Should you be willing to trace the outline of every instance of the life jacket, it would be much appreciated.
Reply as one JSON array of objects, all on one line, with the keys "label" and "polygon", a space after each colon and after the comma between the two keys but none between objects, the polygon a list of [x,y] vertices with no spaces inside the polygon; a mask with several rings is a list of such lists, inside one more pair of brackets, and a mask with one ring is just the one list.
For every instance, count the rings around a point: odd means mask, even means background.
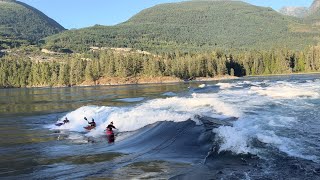
[{"label": "life jacket", "polygon": [[112,130],[108,129],[106,131],[106,135],[113,135],[114,134]]}]

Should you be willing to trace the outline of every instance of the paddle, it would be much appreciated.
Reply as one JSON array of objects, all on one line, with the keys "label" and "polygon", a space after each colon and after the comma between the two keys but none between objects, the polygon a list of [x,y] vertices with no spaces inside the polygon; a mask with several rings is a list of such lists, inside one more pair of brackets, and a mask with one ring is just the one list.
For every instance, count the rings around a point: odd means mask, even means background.
[{"label": "paddle", "polygon": [[[86,117],[84,117],[84,120],[87,121],[88,124],[90,124]],[[84,128],[86,128],[85,126]]]},{"label": "paddle", "polygon": [[89,124],[89,122],[86,118],[85,116],[84,120],[86,120]]}]

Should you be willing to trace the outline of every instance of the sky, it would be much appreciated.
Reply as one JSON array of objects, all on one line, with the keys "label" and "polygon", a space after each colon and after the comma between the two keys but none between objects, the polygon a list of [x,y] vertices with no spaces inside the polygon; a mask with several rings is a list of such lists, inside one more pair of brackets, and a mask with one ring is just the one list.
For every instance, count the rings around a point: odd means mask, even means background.
[{"label": "sky", "polygon": [[[28,4],[36,8],[44,13],[51,18],[55,20],[67,29],[80,28],[92,26],[97,24],[104,25],[114,25],[125,21],[142,10],[153,6],[158,4],[183,1],[181,0],[18,0]],[[276,10],[278,10],[284,6],[303,6],[308,7],[312,4],[313,0],[245,0],[251,4],[260,6],[271,7]]]}]

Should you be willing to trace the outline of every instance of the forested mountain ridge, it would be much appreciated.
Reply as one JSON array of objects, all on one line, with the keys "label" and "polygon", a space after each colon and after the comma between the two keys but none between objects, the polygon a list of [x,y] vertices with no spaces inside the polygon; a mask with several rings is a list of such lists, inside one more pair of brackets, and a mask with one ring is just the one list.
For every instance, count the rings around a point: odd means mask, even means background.
[{"label": "forested mountain ridge", "polygon": [[18,43],[24,40],[26,41],[33,42],[37,41],[43,38],[60,32],[65,30],[61,25],[38,10],[24,3],[18,1],[10,0],[0,0],[0,47],[3,46],[9,45],[15,46],[9,43]]},{"label": "forested mountain ridge", "polygon": [[90,46],[109,47],[127,47],[156,52],[164,52],[178,50],[196,51],[220,48],[223,49],[267,49],[279,47],[287,47],[291,49],[301,49],[309,45],[315,44],[314,34],[296,29],[296,27],[307,27],[304,29],[310,29],[298,19],[282,15],[270,8],[259,7],[238,1],[188,1],[190,2],[171,3],[158,5],[144,10],[125,22],[115,26],[97,26],[76,30],[68,31],[46,38],[45,47],[56,51],[62,48],[68,48],[78,52],[87,51]]},{"label": "forested mountain ridge", "polygon": [[0,88],[21,87],[66,86],[108,84],[121,81],[125,83],[136,83],[139,78],[151,80],[159,78],[168,78],[188,80],[200,77],[211,77],[259,75],[316,72],[320,72],[320,48],[317,44],[320,33],[317,25],[309,20],[281,15],[270,8],[257,7],[243,2],[227,1],[193,1],[187,2],[163,4],[144,10],[125,22],[115,26],[102,26],[98,25],[84,29],[66,31],[46,38],[38,44],[22,46],[5,51],[0,50]]}]

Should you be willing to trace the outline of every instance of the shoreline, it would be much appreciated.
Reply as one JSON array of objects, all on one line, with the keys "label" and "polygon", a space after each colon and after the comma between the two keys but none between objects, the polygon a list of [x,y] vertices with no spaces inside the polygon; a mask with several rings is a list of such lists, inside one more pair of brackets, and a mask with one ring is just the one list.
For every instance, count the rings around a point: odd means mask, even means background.
[{"label": "shoreline", "polygon": [[146,77],[124,78],[119,78],[115,77],[111,78],[102,78],[96,81],[97,82],[91,81],[85,81],[82,83],[78,85],[68,86],[37,86],[15,87],[4,87],[0,88],[1,89],[5,89],[32,88],[60,88],[79,87],[84,87],[105,86],[112,86],[133,85],[137,85],[158,84],[168,84],[172,83],[193,82],[202,82],[211,81],[228,80],[237,79],[240,77],[232,76],[228,76],[206,77],[200,77],[196,78],[193,80],[185,80],[174,77],[166,76],[162,76],[164,77]]},{"label": "shoreline", "polygon": [[79,85],[71,86],[72,87],[83,87],[104,86],[112,86],[133,85],[138,85],[159,84],[169,84],[173,83],[194,82],[202,82],[211,81],[226,80],[237,79],[240,77],[232,76],[219,76],[210,78],[206,77],[200,77],[196,78],[193,80],[184,80],[174,77],[166,76],[162,76],[164,77],[145,77],[125,78],[103,78],[97,81],[96,83],[92,82],[85,82]]},{"label": "shoreline", "polygon": [[282,76],[297,75],[315,75],[319,74],[320,76],[320,72],[307,72],[303,73],[292,73],[278,74],[274,74],[258,75],[254,75],[242,76],[245,77],[261,77],[266,76],[264,77],[278,76]]},{"label": "shoreline", "polygon": [[293,73],[279,74],[257,75],[252,75],[240,77],[232,76],[229,75],[212,77],[198,77],[192,80],[185,80],[174,77],[169,76],[153,77],[141,77],[125,78],[113,77],[101,78],[95,82],[93,81],[85,81],[80,84],[71,86],[36,86],[16,87],[0,87],[0,89],[4,89],[33,88],[60,88],[79,87],[83,87],[106,86],[110,86],[135,85],[160,84],[180,83],[185,82],[206,82],[211,81],[228,80],[232,80],[242,78],[268,77],[282,76],[299,75],[320,75],[320,72],[308,72],[306,73]]}]

